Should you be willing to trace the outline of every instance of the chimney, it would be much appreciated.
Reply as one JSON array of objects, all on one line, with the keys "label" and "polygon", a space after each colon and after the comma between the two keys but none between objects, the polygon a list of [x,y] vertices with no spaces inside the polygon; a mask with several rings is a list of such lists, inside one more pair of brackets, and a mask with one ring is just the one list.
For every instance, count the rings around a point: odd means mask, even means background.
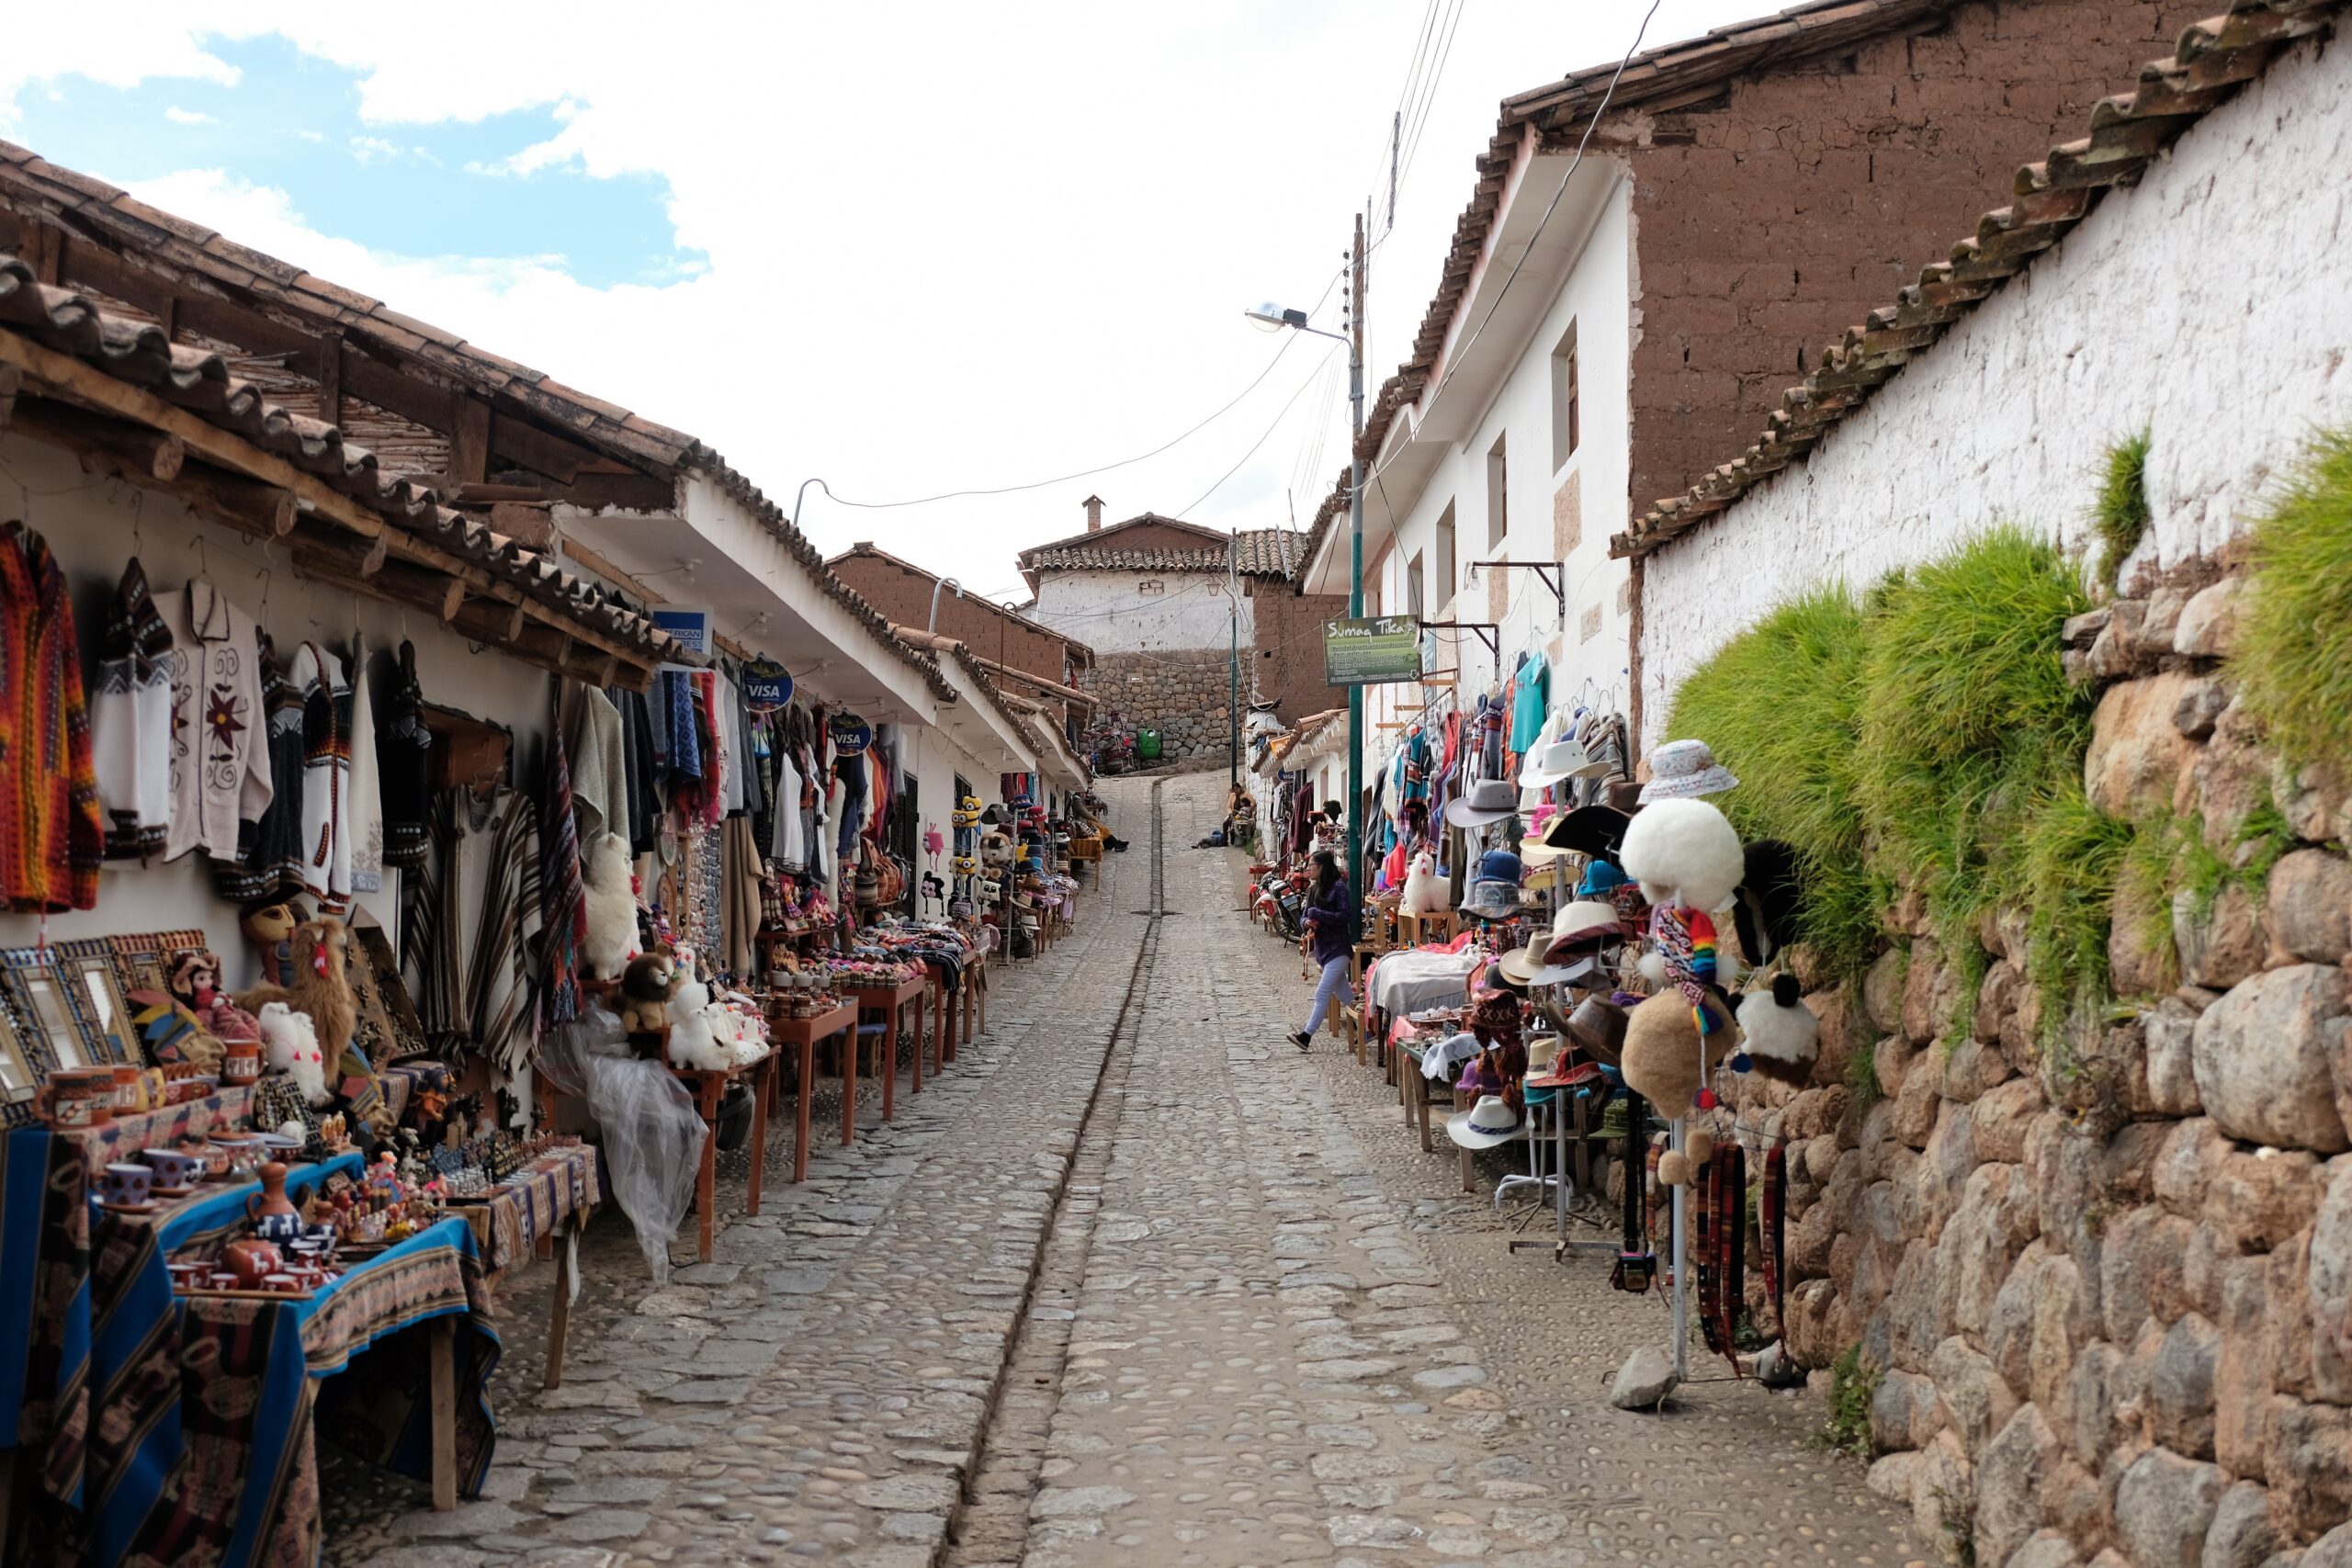
[{"label": "chimney", "polygon": [[1099,532],[1102,527],[1102,500],[1098,496],[1090,495],[1082,503],[1087,516],[1087,532],[1091,533]]}]

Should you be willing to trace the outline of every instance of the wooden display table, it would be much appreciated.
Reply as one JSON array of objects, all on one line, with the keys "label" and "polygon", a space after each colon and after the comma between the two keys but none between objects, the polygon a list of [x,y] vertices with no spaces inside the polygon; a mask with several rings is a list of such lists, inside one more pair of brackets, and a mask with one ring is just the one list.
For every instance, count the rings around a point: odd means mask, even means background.
[{"label": "wooden display table", "polygon": [[[915,1007],[917,1084],[920,1088],[921,1062],[926,1030],[922,1013],[931,981],[926,966],[911,978],[893,986],[847,987],[856,1001],[861,1024],[868,1014],[882,1014],[884,1021],[882,1068],[884,1121],[895,1118],[896,1046],[898,1030],[910,1002]],[[854,1142],[857,1100],[857,1036],[853,1032],[843,1056],[843,1100],[842,1143],[846,1146]]]},{"label": "wooden display table", "polygon": [[715,1235],[715,1169],[718,1112],[727,1086],[740,1077],[750,1077],[754,1105],[745,1213],[754,1216],[759,1213],[763,1185],[768,1111],[777,1058],[773,1047],[768,1055],[748,1068],[696,1069],[670,1067],[695,1097],[697,1110],[710,1133],[704,1143],[697,1180],[696,1200],[698,1224],[697,1258],[706,1263],[712,1259]]},{"label": "wooden display table", "polygon": [[[767,1015],[771,1043],[778,1055],[789,1045],[797,1049],[797,1076],[796,1102],[793,1181],[803,1181],[807,1178],[811,1134],[811,1111],[815,1077],[815,1052],[818,1042],[848,1030],[852,1035],[844,1049],[853,1057],[855,1051],[854,1031],[859,1009],[855,1001],[845,1001],[826,1012],[808,1017]],[[777,1077],[771,1073],[767,1091],[772,1102],[776,1090]]]},{"label": "wooden display table", "polygon": [[1399,911],[1396,917],[1399,947],[1410,948],[1427,944],[1450,942],[1461,934],[1461,918],[1457,911],[1449,910],[1434,915],[1414,915]]},{"label": "wooden display table", "polygon": [[549,1150],[480,1199],[451,1202],[449,1211],[468,1219],[482,1255],[485,1271],[493,1289],[537,1260],[552,1258],[558,1270],[549,1316],[543,1389],[560,1388],[566,1349],[576,1245],[603,1198],[596,1148],[579,1143]]}]

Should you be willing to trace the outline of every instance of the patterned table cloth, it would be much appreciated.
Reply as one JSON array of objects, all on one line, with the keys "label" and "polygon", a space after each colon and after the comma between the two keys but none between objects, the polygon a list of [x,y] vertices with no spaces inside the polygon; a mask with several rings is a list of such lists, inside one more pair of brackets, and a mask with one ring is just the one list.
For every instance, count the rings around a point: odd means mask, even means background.
[{"label": "patterned table cloth", "polygon": [[172,1147],[182,1136],[204,1136],[217,1131],[243,1130],[250,1117],[254,1091],[251,1085],[222,1088],[206,1098],[141,1113],[116,1116],[96,1129],[62,1131],[54,1134],[78,1148],[90,1180],[108,1163],[130,1158],[143,1149]]},{"label": "patterned table cloth", "polygon": [[[342,1370],[364,1347],[436,1314],[466,1312],[469,1329],[459,1336],[461,1389],[475,1389],[497,1357],[477,1249],[463,1221],[447,1221],[348,1274],[311,1301],[175,1297],[164,1264],[171,1253],[239,1230],[260,1187],[251,1177],[136,1215],[105,1212],[91,1199],[78,1137],[19,1127],[0,1145],[0,1445],[39,1453],[39,1501],[13,1513],[6,1562],[183,1562],[194,1565],[314,1561],[317,1526],[309,1382]],[[487,1409],[469,1400],[464,1412],[461,1483],[476,1488],[489,1452]],[[406,1417],[373,1425],[398,1440],[358,1445],[384,1461],[426,1472]],[[234,1510],[250,1472],[281,1479],[252,1489],[292,1501],[309,1475],[308,1505],[245,1517]],[[358,1176],[362,1158],[355,1152],[290,1170],[287,1190],[298,1199],[334,1175]],[[370,1371],[358,1392],[379,1406],[399,1397],[401,1380]],[[391,1341],[421,1368],[422,1335]]]},{"label": "patterned table cloth", "polygon": [[602,1202],[598,1151],[587,1144],[552,1148],[479,1201],[456,1206],[468,1210],[492,1273],[501,1274],[531,1262],[539,1239],[559,1236],[573,1216],[586,1216]]}]

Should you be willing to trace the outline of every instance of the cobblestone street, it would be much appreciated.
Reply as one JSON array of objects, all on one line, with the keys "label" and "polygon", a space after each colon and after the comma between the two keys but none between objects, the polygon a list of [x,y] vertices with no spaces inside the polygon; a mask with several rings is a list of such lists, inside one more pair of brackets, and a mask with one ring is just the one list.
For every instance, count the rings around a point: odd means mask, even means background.
[{"label": "cobblestone street", "polygon": [[[824,1561],[865,1564],[1190,1564],[1483,1562],[1523,1567],[1682,1560],[1899,1565],[1919,1556],[1902,1518],[1864,1495],[1860,1464],[1808,1448],[1820,1399],[1731,1383],[1693,1386],[1662,1416],[1609,1409],[1606,1383],[1627,1348],[1667,1337],[1664,1303],[1608,1291],[1605,1260],[1506,1251],[1504,1223],[1403,1128],[1393,1092],[1326,1038],[1306,1062],[1281,1039],[1304,1007],[1295,955],[1237,910],[1238,854],[1184,849],[1216,824],[1224,780],[1194,775],[1104,785],[1132,852],[1110,858],[1080,902],[1077,937],[995,976],[989,1034],[882,1127],[876,1095],[854,1148],[821,1143],[805,1186],[771,1185],[763,1213],[748,1218],[725,1174],[716,1261],[692,1265],[691,1224],[669,1287],[652,1292],[626,1223],[608,1213],[591,1231],[563,1387],[540,1394],[538,1356],[553,1270],[534,1270],[502,1303],[507,1357],[492,1388],[502,1431],[488,1495],[439,1515],[402,1483],[345,1462],[326,1466],[328,1562],[399,1568]],[[788,1127],[771,1146],[772,1171],[790,1156]]]}]

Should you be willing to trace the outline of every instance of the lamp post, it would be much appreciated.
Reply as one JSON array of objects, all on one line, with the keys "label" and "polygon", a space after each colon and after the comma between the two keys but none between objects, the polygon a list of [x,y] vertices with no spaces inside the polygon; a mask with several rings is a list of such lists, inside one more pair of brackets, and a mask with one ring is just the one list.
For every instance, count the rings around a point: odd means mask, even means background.
[{"label": "lamp post", "polygon": [[[1270,302],[1244,312],[1251,320],[1346,342],[1350,354],[1350,398],[1351,412],[1350,503],[1351,532],[1350,619],[1360,619],[1363,613],[1363,475],[1360,444],[1364,426],[1363,358],[1365,240],[1363,216],[1357,216],[1351,272],[1350,331],[1344,334],[1309,327],[1306,311],[1281,308]],[[1349,745],[1346,851],[1349,884],[1360,897],[1363,891],[1363,688],[1359,684],[1349,685]]]}]

